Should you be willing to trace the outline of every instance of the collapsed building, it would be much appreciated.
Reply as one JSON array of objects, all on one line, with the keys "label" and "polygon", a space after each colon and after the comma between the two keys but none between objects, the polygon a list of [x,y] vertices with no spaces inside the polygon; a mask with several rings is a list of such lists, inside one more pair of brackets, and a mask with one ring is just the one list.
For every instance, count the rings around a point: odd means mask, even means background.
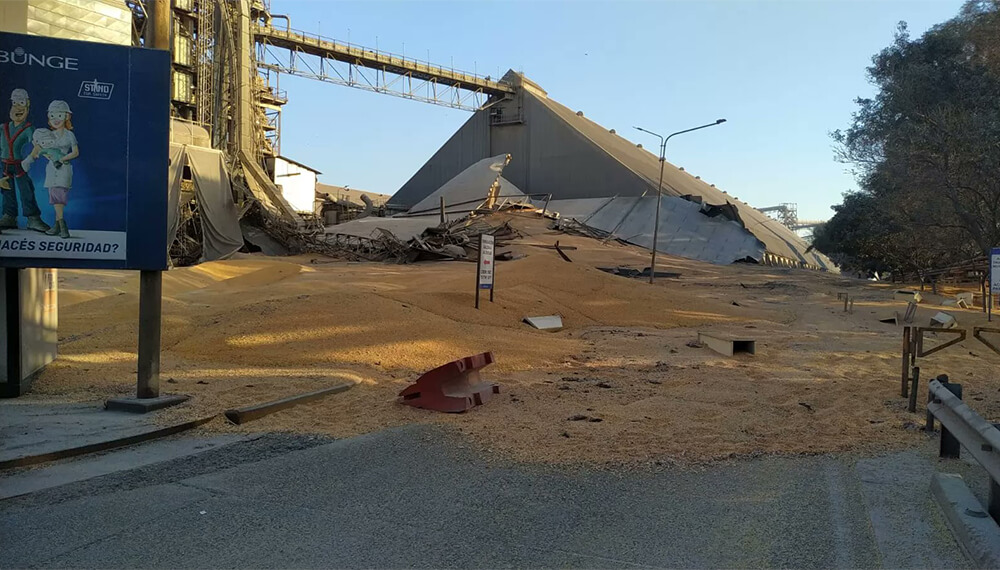
[{"label": "collapsed building", "polygon": [[[292,29],[290,16],[272,13],[269,0],[12,0],[3,14],[6,30],[144,46],[169,44],[171,55],[171,156],[169,218],[171,257],[176,265],[224,258],[241,249],[277,253],[306,250],[329,251],[327,225],[398,212],[410,217],[436,206],[434,196],[447,195],[451,209],[459,187],[466,203],[511,193],[537,205],[548,198],[548,210],[561,213],[560,224],[573,224],[648,248],[652,248],[658,157],[555,101],[538,85],[512,70],[498,80]],[[292,75],[474,112],[469,119],[388,202],[378,195],[325,189],[316,183],[317,171],[281,154],[281,113],[289,95],[278,86],[280,75]],[[716,263],[743,261],[833,270],[829,259],[811,251],[797,234],[761,212],[676,167],[666,165],[657,250]],[[502,177],[477,186],[477,176],[447,185],[479,161],[509,155]]]},{"label": "collapsed building", "polygon": [[[509,71],[501,80],[516,88],[514,93],[494,100],[491,105],[476,112],[390,199],[390,205],[405,207],[419,204],[467,167],[493,155],[511,155],[510,163],[503,171],[504,180],[529,196],[550,196],[548,208],[560,213],[561,217],[646,248],[652,247],[657,185],[660,170],[659,157],[548,97],[546,91],[519,73]],[[812,250],[796,233],[778,221],[668,162],[664,170],[657,250],[674,255],[716,263],[743,261],[829,270],[836,270],[830,259]]]}]

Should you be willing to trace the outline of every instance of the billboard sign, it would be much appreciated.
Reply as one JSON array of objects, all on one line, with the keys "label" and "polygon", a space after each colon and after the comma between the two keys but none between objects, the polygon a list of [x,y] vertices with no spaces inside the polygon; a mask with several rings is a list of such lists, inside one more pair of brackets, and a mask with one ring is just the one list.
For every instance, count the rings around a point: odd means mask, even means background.
[{"label": "billboard sign", "polygon": [[167,267],[166,231],[170,69],[168,52],[10,33],[0,33],[0,225],[0,267],[38,267],[159,270]]}]

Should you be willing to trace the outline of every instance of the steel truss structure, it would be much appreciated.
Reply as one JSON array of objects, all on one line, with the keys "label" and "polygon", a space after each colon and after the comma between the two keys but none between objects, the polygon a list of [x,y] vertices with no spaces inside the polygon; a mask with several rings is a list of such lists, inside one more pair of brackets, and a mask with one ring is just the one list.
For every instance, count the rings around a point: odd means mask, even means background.
[{"label": "steel truss structure", "polygon": [[507,97],[513,93],[513,87],[480,75],[450,69],[398,55],[344,43],[293,30],[282,30],[258,24],[253,28],[257,45],[257,66],[263,71],[287,74],[453,108],[474,111],[487,107],[490,96]]}]

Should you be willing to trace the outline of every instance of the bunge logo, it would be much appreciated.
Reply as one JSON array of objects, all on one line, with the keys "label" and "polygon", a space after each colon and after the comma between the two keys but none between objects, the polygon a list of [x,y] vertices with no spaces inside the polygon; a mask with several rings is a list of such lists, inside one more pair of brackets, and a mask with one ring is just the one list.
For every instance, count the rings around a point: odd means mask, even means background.
[{"label": "bunge logo", "polygon": [[112,94],[114,85],[112,83],[100,82],[96,80],[90,81],[84,81],[81,85],[78,96],[82,98],[89,98],[94,99],[109,100]]},{"label": "bunge logo", "polygon": [[75,58],[52,55],[38,55],[27,53],[22,47],[18,47],[11,51],[0,50],[0,64],[9,64],[35,66],[76,71],[78,68],[79,59]]}]

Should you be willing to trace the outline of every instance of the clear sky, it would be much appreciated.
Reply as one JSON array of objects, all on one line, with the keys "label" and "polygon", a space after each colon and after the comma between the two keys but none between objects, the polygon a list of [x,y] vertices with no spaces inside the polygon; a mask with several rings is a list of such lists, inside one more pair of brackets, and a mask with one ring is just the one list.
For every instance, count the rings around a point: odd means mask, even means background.
[{"label": "clear sky", "polygon": [[[854,188],[854,180],[834,158],[829,131],[848,126],[856,97],[873,93],[864,72],[873,55],[891,42],[897,21],[907,21],[914,36],[958,13],[962,0],[795,0],[581,1],[501,2],[272,0],[272,12],[289,14],[293,28],[430,61],[495,76],[513,67],[542,86],[554,99],[648,148],[657,141],[631,128],[635,124],[664,134],[726,117],[726,124],[671,139],[667,159],[757,207],[786,202],[798,203],[800,219],[826,219],[844,191]],[[323,182],[392,194],[470,117],[468,112],[282,75],[290,99],[282,119],[282,154],[321,170]]]}]

